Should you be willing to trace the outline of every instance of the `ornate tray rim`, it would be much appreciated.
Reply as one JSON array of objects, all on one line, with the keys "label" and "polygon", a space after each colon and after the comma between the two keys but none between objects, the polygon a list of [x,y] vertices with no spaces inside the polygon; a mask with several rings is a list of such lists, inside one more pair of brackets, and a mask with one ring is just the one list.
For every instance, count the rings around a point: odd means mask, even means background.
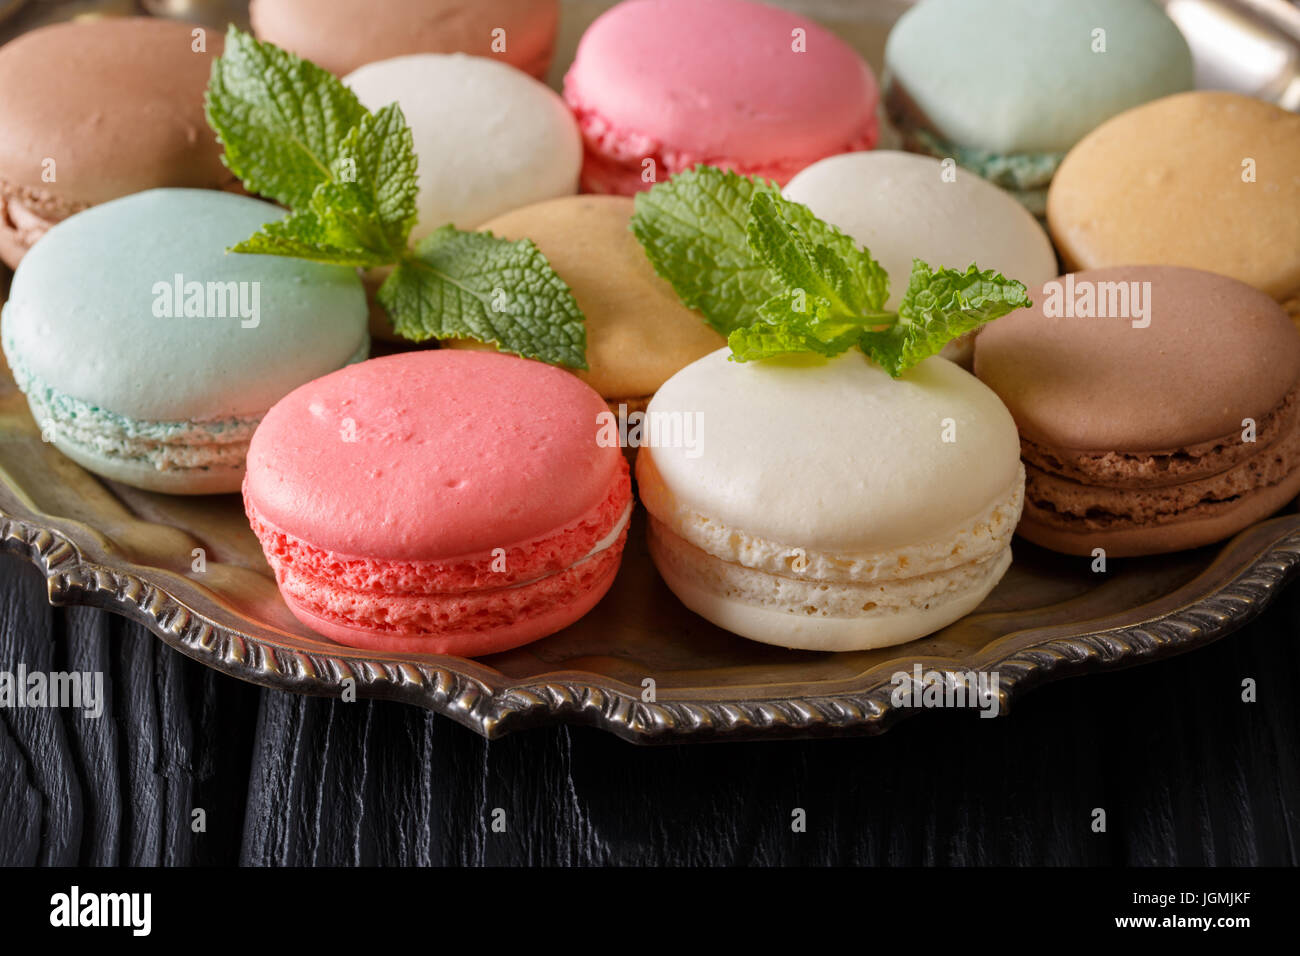
[{"label": "ornate tray rim", "polygon": [[[896,707],[891,700],[892,684],[886,679],[859,690],[794,698],[642,699],[638,688],[590,672],[558,671],[541,679],[513,679],[469,659],[439,656],[417,661],[377,660],[341,644],[337,651],[314,653],[288,648],[215,622],[175,595],[130,571],[95,561],[67,533],[0,507],[0,550],[26,558],[43,571],[52,605],[80,604],[115,611],[149,628],[172,648],[227,675],[265,687],[316,696],[337,695],[345,678],[354,679],[357,697],[403,701],[445,715],[490,740],[521,729],[560,722],[594,726],[637,744],[881,734],[919,709]],[[1119,669],[1200,647],[1229,634],[1257,616],[1300,570],[1300,515],[1282,515],[1246,530],[1243,536],[1275,524],[1279,534],[1224,584],[1165,614],[1114,628],[1050,638],[1007,654],[996,649],[1020,631],[1005,635],[976,655],[979,669],[998,672],[1001,713],[1025,692],[1051,681],[1094,671]],[[1174,593],[1190,590],[1226,556],[1226,548],[1204,570]],[[929,658],[935,670],[953,669],[953,658]]]}]

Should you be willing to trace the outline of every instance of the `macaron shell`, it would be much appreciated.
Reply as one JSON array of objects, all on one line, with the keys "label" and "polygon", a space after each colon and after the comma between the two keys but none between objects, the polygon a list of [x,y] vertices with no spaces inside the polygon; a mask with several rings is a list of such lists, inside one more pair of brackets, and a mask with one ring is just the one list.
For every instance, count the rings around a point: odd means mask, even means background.
[{"label": "macaron shell", "polygon": [[419,53],[464,53],[497,59],[541,79],[546,75],[551,59],[559,20],[559,0],[384,0],[379,5],[370,0],[252,0],[249,11],[252,27],[258,38],[276,44],[340,76],[370,62]]},{"label": "macaron shell", "polygon": [[[878,89],[867,64],[839,38],[806,19],[768,5],[738,0],[627,0],[599,16],[584,35],[565,81],[565,97],[582,121],[589,148],[640,169],[639,158],[654,156],[663,166],[661,177],[701,162],[727,165],[746,173],[773,173],[782,182],[804,165],[830,154],[875,144]],[[620,191],[630,192],[649,185],[633,181]]]},{"label": "macaron shell", "polygon": [[1076,283],[1151,283],[1149,326],[1134,328],[1131,317],[1097,318],[1053,316],[1052,296],[1046,287],[1030,290],[1035,306],[1008,315],[985,327],[976,341],[975,371],[1006,403],[1025,437],[1050,447],[1101,452],[1146,452],[1175,449],[1241,432],[1243,418],[1260,419],[1278,405],[1300,377],[1300,340],[1281,308],[1266,295],[1242,283],[1212,273],[1169,266],[1133,266],[1084,271],[1073,276]]},{"label": "macaron shell", "polygon": [[[960,145],[1000,153],[1065,151],[1102,121],[1143,102],[1192,88],[1193,64],[1189,47],[1174,24],[1155,3],[1126,0],[924,0],[903,14],[888,36],[884,68],[935,131]],[[1097,30],[1104,30],[1105,52],[1094,52]]]},{"label": "macaron shell", "polygon": [[[723,348],[686,367],[660,388],[647,412],[699,423],[696,447],[653,447],[653,462],[666,487],[684,507],[768,541],[815,550],[842,552],[878,551],[950,537],[1007,494],[1019,474],[1019,440],[1011,416],[992,391],[952,363],[940,358],[927,359],[895,381],[856,349],[829,361],[815,358],[734,363]],[[943,440],[950,424],[954,441]]]},{"label": "macaron shell", "polygon": [[[367,344],[365,298],[354,270],[279,257],[227,254],[225,250],[285,213],[270,203],[211,190],[162,189],[140,193],[94,207],[59,224],[27,255],[14,277],[3,315],[4,346],[45,386],[128,418],[155,422],[259,417],[292,388],[344,365]],[[177,275],[186,283],[233,283],[251,312],[256,295],[257,318],[155,315],[161,304],[174,309]]]},{"label": "macaron shell", "polygon": [[163,186],[218,187],[235,180],[220,160],[220,148],[204,117],[203,98],[213,59],[222,52],[223,38],[218,30],[203,31],[204,51],[196,52],[192,24],[148,18],[108,18],[94,21],[57,24],[22,34],[0,50],[0,181],[11,187],[56,192],[65,202],[98,203],[143,190]]},{"label": "macaron shell", "polygon": [[461,54],[421,54],[385,60],[363,66],[343,79],[367,108],[375,110],[397,101],[410,127],[418,159],[419,218],[411,236],[417,240],[450,223],[461,229],[474,229],[490,218],[521,206],[577,192],[583,150],[576,123],[559,96],[539,82],[503,63]]},{"label": "macaron shell", "polygon": [[888,308],[895,308],[907,286],[914,257],[936,267],[945,266],[964,270],[974,262],[984,269],[995,269],[1033,289],[1057,275],[1055,254],[1046,234],[1027,210],[1004,191],[967,170],[957,169],[950,175],[943,163],[933,158],[895,151],[871,151],[845,154],[824,159],[803,170],[784,188],[785,197],[808,206],[817,216],[834,225],[866,247],[891,277]]},{"label": "macaron shell", "polygon": [[624,463],[619,449],[597,444],[599,415],[607,410],[599,395],[562,369],[497,353],[440,350],[412,352],[375,359],[324,377],[295,390],[268,413],[251,442],[246,496],[273,525],[320,548],[345,556],[398,560],[441,560],[482,554],[528,542],[571,524],[606,498]]},{"label": "macaron shell", "polygon": [[[1047,221],[1067,268],[1086,269],[1127,264],[1158,263],[1204,269],[1243,281],[1282,301],[1300,295],[1300,116],[1259,100],[1230,93],[1198,91],[1160,100],[1119,115],[1093,132],[1068,155],[1056,175],[1048,197]],[[1255,179],[1247,182],[1249,164]]]},{"label": "macaron shell", "polygon": [[[683,306],[670,285],[657,275],[629,227],[634,203],[625,197],[583,195],[556,199],[519,209],[485,223],[483,228],[504,239],[531,239],[571,289],[586,319],[588,368],[575,373],[608,400],[646,400],[677,370],[725,344],[723,338],[709,327],[697,313]],[[448,340],[449,347],[478,347],[473,341]]]}]

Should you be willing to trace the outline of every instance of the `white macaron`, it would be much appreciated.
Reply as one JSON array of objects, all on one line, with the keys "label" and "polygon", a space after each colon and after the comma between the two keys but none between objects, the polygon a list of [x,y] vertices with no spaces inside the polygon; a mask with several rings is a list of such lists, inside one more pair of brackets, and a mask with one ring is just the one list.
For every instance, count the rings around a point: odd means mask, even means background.
[{"label": "white macaron", "polygon": [[459,54],[416,54],[379,61],[362,66],[343,79],[365,106],[373,111],[397,101],[411,129],[418,161],[418,222],[411,236],[418,240],[449,222],[461,229],[474,229],[486,221],[518,207],[577,192],[582,156],[581,138],[574,117],[559,96],[543,84],[511,66],[482,57]]},{"label": "white macaron", "polygon": [[[784,189],[785,197],[808,206],[814,214],[836,226],[870,251],[890,276],[890,297],[887,307],[895,309],[908,283],[914,257],[936,268],[943,266],[964,270],[974,262],[982,269],[994,269],[1033,288],[1059,275],[1056,260],[1048,235],[1023,205],[1006,192],[970,171],[926,156],[896,151],[870,151],[842,154],[819,161],[797,174]],[[971,336],[946,348],[943,355],[969,365]]]},{"label": "white macaron", "polygon": [[646,426],[658,441],[641,448],[637,463],[638,491],[650,515],[650,552],[664,580],[687,607],[723,628],[756,641],[795,648],[846,652],[901,643],[934,632],[977,608],[1010,566],[1010,541],[1021,512],[1024,478],[1017,430],[1009,413],[993,392],[966,371],[941,357],[928,359],[895,381],[856,349],[830,360],[808,357],[735,364],[723,348],[682,369],[661,387],[648,407]]}]

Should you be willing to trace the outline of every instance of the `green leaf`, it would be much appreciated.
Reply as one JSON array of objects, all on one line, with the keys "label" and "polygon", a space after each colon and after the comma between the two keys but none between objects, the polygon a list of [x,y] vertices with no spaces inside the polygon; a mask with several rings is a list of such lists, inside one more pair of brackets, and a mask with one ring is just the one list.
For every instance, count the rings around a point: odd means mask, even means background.
[{"label": "green leaf", "polygon": [[584,370],[586,336],[583,316],[571,292],[530,240],[508,241],[484,232],[460,232],[448,224],[418,243],[414,252],[400,263],[381,287],[377,296],[391,318],[397,335],[416,341],[432,338],[466,338],[496,345],[501,351]]},{"label": "green leaf", "polygon": [[881,310],[888,295],[887,275],[868,253],[836,228],[817,219],[806,206],[788,201],[778,194],[756,193],[751,200],[747,238],[756,258],[765,264],[787,292],[800,293],[827,306],[827,315],[856,320],[861,324],[884,315]]},{"label": "green leaf", "polygon": [[734,330],[727,337],[734,361],[743,362],[773,357],[784,354],[803,352],[812,352],[828,357],[841,354],[856,345],[861,329],[854,327],[838,335],[830,334],[805,317],[796,316],[779,325],[759,322],[747,327]]},{"label": "green leaf", "polygon": [[332,178],[331,169],[349,132],[368,114],[353,92],[329,72],[231,26],[228,30],[223,53],[214,61],[204,103],[208,121],[225,147],[224,163],[239,177],[250,192],[271,198],[295,210],[308,204],[318,186]]},{"label": "green leaf", "polygon": [[411,133],[397,104],[391,104],[372,116],[368,114],[341,141],[339,157],[331,164],[331,180],[318,184],[306,206],[281,219],[265,224],[257,234],[231,248],[233,252],[270,254],[366,268],[395,264],[407,250],[407,237],[416,220],[416,160]]},{"label": "green leaf", "polygon": [[973,264],[964,272],[943,267],[936,271],[918,258],[914,262],[909,284],[898,310],[898,320],[887,329],[867,332],[860,337],[863,350],[893,377],[940,352],[945,344],[1019,308],[1032,305],[1024,285],[993,270],[981,271]]},{"label": "green leaf", "polygon": [[782,291],[765,265],[755,259],[747,238],[750,199],[757,193],[777,194],[777,186],[702,164],[636,195],[631,227],[657,273],[671,284],[684,304],[700,312],[708,324],[724,335],[757,320],[757,306]]}]

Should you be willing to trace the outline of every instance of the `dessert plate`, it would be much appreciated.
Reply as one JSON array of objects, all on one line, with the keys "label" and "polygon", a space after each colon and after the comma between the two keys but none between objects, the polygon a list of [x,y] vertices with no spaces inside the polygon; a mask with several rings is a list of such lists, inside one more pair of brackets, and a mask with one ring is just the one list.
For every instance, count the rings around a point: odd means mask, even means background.
[{"label": "dessert plate", "polygon": [[1033,687],[1058,678],[1155,660],[1210,643],[1255,617],[1300,567],[1300,516],[1292,511],[1252,527],[1224,545],[1169,556],[1111,561],[1105,572],[1093,572],[1091,559],[1063,557],[1016,541],[1014,566],[977,612],[923,640],[893,648],[837,654],[790,651],[745,641],[707,623],[683,607],[661,582],[647,555],[640,514],[632,527],[622,569],[609,595],[578,624],[532,645],[478,660],[362,651],[337,645],[306,630],[284,606],[236,495],[181,498],[144,492],[93,477],[47,444],[5,369],[0,382],[0,548],[31,560],[45,574],[52,603],[93,605],[121,613],[149,627],[171,647],[223,673],[272,688],[315,695],[387,698],[428,707],[492,739],[524,727],[560,722],[594,725],[637,743],[881,733],[917,709],[895,702],[896,674],[996,674],[999,710]]}]

